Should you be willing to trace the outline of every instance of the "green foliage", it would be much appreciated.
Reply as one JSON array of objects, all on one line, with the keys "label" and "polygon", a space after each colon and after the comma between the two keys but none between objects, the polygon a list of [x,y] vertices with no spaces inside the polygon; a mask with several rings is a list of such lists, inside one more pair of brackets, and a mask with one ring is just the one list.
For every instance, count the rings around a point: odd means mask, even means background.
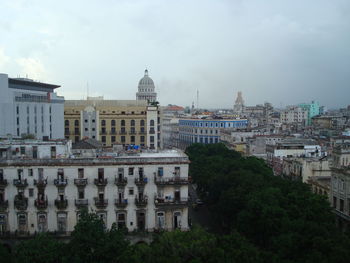
[{"label": "green foliage", "polygon": [[63,255],[62,252],[63,245],[47,234],[43,233],[36,236],[32,239],[26,241],[22,241],[19,245],[17,245],[15,250],[14,255],[15,262],[26,263],[26,262],[31,263],[31,262],[42,263],[53,263],[60,262]]},{"label": "green foliage", "polygon": [[334,223],[335,219],[325,198],[312,193],[306,184],[286,180],[273,176],[271,171],[262,160],[252,157],[243,157],[220,144],[209,145],[195,144],[186,149],[191,161],[190,173],[200,192],[202,198],[208,205],[216,219],[219,228],[229,235],[233,231],[237,231],[244,236],[254,245],[260,248],[260,257],[263,261],[274,262],[345,262],[350,255],[350,242],[348,238],[337,230]]}]

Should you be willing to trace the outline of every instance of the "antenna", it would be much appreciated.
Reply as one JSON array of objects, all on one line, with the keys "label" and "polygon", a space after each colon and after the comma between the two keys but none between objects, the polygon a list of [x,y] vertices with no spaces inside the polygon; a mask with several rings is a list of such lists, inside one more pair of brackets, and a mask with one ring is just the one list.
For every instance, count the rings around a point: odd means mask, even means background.
[{"label": "antenna", "polygon": [[199,91],[197,88],[197,109],[199,109]]}]

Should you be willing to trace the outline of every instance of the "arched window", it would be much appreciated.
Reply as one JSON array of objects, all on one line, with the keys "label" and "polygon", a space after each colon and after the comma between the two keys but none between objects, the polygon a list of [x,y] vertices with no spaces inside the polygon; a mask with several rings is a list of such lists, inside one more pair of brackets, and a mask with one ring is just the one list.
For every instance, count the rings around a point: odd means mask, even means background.
[{"label": "arched window", "polygon": [[150,120],[150,126],[154,126],[154,120]]},{"label": "arched window", "polygon": [[79,120],[75,120],[74,122],[75,126],[79,126]]},{"label": "arched window", "polygon": [[65,126],[69,126],[69,120],[65,120]]},{"label": "arched window", "polygon": [[116,124],[115,120],[111,120],[111,126],[115,126]]},{"label": "arched window", "polygon": [[135,126],[135,120],[131,120],[130,123],[131,126]]},{"label": "arched window", "polygon": [[106,125],[106,121],[104,120],[101,121],[101,126],[105,126]]},{"label": "arched window", "polygon": [[145,121],[144,120],[140,120],[140,126],[144,126],[145,125]]},{"label": "arched window", "polygon": [[121,120],[121,126],[125,126],[125,120]]}]

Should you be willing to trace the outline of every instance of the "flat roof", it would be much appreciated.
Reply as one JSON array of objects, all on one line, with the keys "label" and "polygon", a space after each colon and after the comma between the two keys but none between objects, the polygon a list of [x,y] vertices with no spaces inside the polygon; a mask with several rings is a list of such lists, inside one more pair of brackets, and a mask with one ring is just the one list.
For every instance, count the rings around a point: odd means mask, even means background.
[{"label": "flat roof", "polygon": [[39,87],[46,88],[55,89],[60,87],[60,85],[50,84],[46,83],[38,82],[28,79],[9,78],[8,78],[9,84],[20,85],[22,85],[30,87]]}]

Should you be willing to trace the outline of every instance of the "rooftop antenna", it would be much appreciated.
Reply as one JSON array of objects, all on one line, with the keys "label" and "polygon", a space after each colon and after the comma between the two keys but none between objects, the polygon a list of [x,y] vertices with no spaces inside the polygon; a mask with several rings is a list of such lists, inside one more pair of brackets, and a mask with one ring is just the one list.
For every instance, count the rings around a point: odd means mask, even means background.
[{"label": "rooftop antenna", "polygon": [[197,109],[199,109],[199,91],[197,88]]}]

